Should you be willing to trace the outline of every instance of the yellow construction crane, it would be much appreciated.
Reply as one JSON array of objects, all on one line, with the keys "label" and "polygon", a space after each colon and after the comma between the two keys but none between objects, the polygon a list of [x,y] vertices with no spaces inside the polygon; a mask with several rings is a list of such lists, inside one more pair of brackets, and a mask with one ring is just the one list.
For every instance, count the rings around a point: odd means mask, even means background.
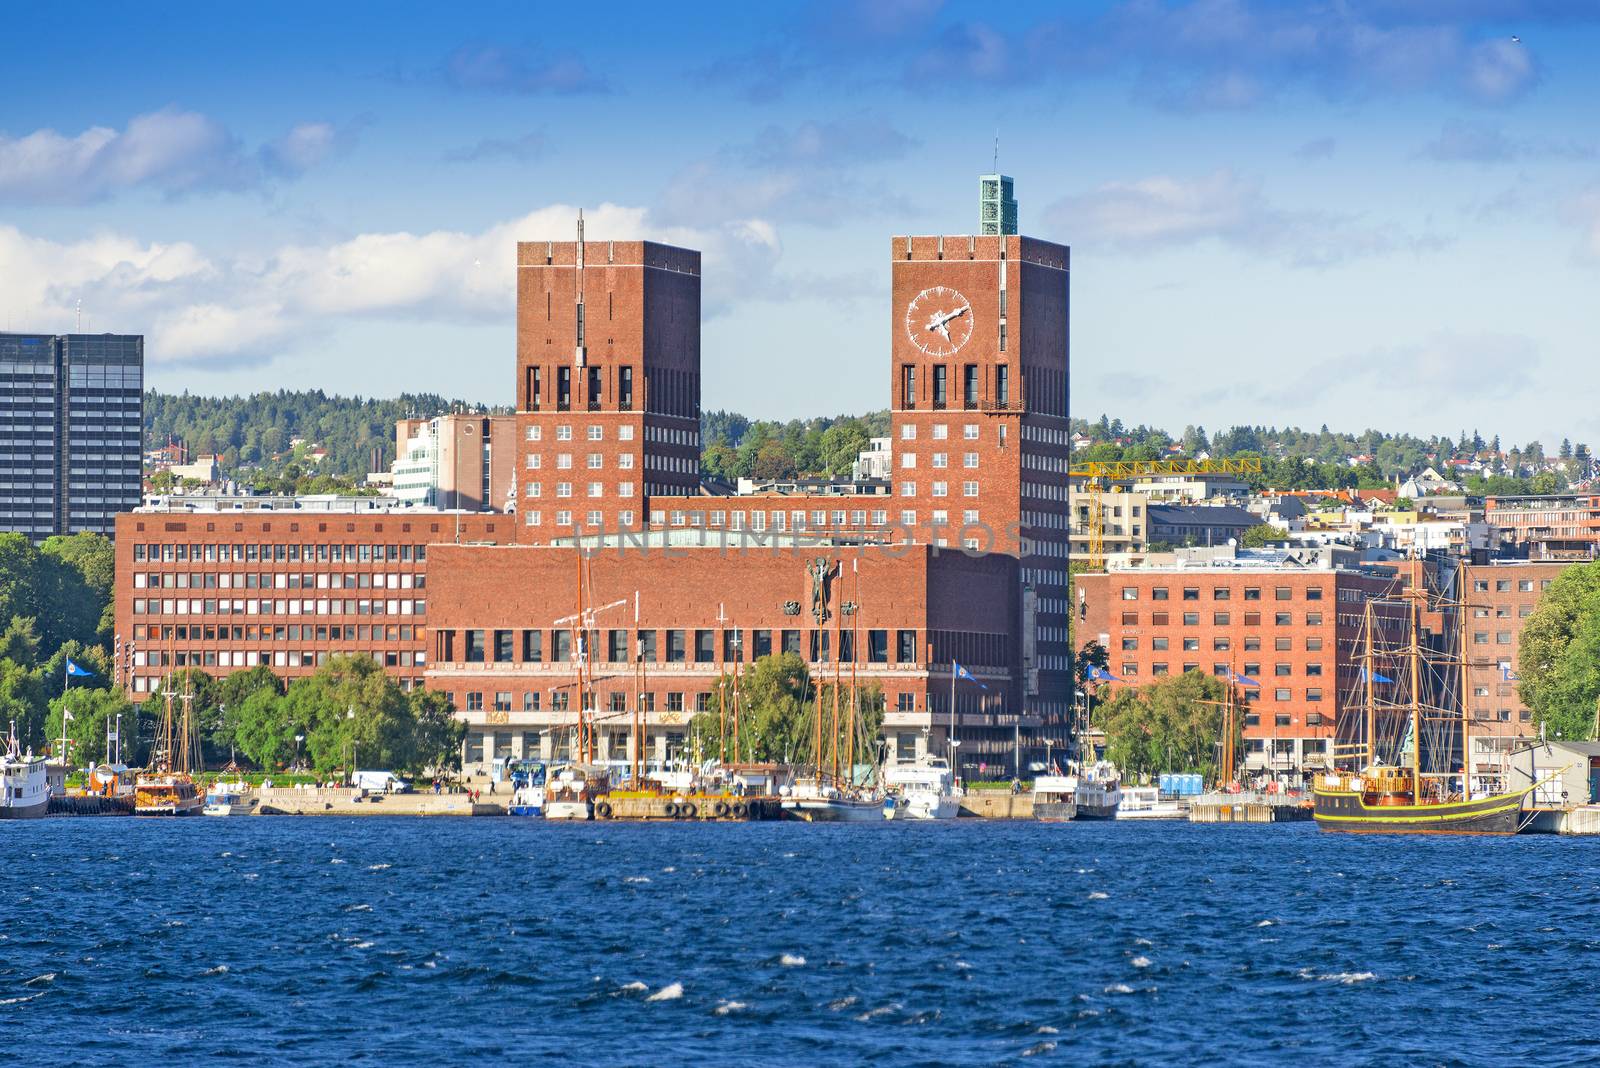
[{"label": "yellow construction crane", "polygon": [[1203,460],[1181,458],[1177,459],[1091,462],[1071,465],[1068,479],[1083,480],[1083,489],[1088,497],[1088,548],[1087,557],[1091,570],[1103,570],[1105,565],[1103,496],[1111,484],[1150,476],[1224,474],[1247,475],[1262,473],[1262,461],[1258,458]]}]

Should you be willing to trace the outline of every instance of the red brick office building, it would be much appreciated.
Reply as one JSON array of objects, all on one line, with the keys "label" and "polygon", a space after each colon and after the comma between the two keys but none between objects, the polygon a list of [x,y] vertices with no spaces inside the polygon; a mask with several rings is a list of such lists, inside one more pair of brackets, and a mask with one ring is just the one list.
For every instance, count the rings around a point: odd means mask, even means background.
[{"label": "red brick office building", "polygon": [[1377,570],[1251,568],[1190,566],[1077,575],[1075,581],[1084,610],[1078,629],[1079,641],[1100,641],[1108,651],[1110,672],[1119,680],[1106,687],[1137,686],[1193,669],[1221,677],[1230,672],[1258,681],[1259,688],[1240,687],[1246,704],[1244,769],[1292,774],[1329,765],[1340,698],[1355,686],[1360,664],[1359,641],[1365,604],[1374,598],[1397,596],[1400,586],[1393,574]]}]

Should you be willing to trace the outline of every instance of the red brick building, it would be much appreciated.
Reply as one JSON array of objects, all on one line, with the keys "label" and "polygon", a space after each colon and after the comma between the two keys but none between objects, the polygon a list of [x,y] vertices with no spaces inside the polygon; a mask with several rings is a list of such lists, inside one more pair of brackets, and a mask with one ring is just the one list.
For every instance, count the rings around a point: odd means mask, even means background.
[{"label": "red brick building", "polygon": [[119,514],[115,539],[117,680],[135,700],[143,700],[171,670],[194,667],[218,676],[264,664],[288,680],[310,673],[331,654],[369,653],[408,688],[422,684],[426,668],[429,546],[445,542],[506,543],[517,531],[511,516],[432,512],[386,506],[369,499],[312,502],[289,508],[282,498],[197,498],[180,505]]},{"label": "red brick building", "polygon": [[1398,594],[1398,583],[1389,571],[1215,566],[1187,566],[1077,575],[1075,581],[1083,611],[1077,632],[1079,642],[1098,641],[1108,650],[1110,672],[1121,681],[1106,686],[1138,686],[1193,669],[1221,677],[1231,672],[1258,681],[1259,688],[1240,687],[1247,704],[1244,726],[1246,770],[1295,773],[1328,765],[1340,698],[1354,686],[1359,668],[1357,642],[1367,601]]}]

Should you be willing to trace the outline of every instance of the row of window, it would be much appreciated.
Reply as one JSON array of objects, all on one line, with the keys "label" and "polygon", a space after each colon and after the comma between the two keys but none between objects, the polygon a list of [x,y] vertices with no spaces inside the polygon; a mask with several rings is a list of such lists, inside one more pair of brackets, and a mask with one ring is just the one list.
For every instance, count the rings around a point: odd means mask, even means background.
[{"label": "row of window", "polygon": [[[1272,621],[1275,626],[1294,626],[1294,613],[1285,611],[1273,614]],[[1170,626],[1171,614],[1167,612],[1152,612],[1150,616],[1150,626]],[[1181,625],[1188,627],[1201,625],[1201,612],[1183,612],[1181,616]],[[1262,612],[1244,612],[1242,617],[1243,626],[1260,626],[1264,617]],[[1319,611],[1304,613],[1304,623],[1308,626],[1321,626],[1325,615]],[[1213,612],[1212,626],[1231,626],[1231,612]],[[1121,620],[1122,626],[1137,626],[1139,622],[1139,612],[1122,612]]]},{"label": "row of window", "polygon": [[[937,498],[949,496],[949,483],[945,481],[932,481],[929,485],[929,496]],[[975,480],[961,482],[962,496],[972,498],[978,497],[980,492],[980,483]],[[918,497],[918,484],[913,481],[902,481],[899,486],[899,493],[901,497]]]},{"label": "row of window", "polygon": [[364,563],[391,561],[406,562],[422,562],[426,560],[426,544],[355,544],[335,543],[295,544],[135,543],[133,549],[134,562],[355,562]]},{"label": "row of window", "polygon": [[[1164,636],[1149,638],[1149,648],[1155,651],[1164,651],[1170,649],[1170,639]],[[1212,638],[1213,651],[1227,651],[1232,648],[1230,636],[1218,636]],[[1126,651],[1139,651],[1141,638],[1126,636],[1121,639],[1121,650]],[[1200,651],[1201,639],[1194,637],[1180,638],[1182,651]],[[1246,651],[1257,651],[1261,649],[1261,638],[1257,636],[1245,636],[1241,647]],[[1307,637],[1302,640],[1305,651],[1322,651],[1323,639],[1319,637]],[[1293,638],[1279,637],[1273,641],[1275,651],[1291,651],[1293,647]]]},{"label": "row of window", "polygon": [[[1294,599],[1294,587],[1279,586],[1273,588],[1273,599],[1277,601],[1289,601]],[[1233,587],[1218,586],[1211,589],[1211,599],[1215,601],[1232,600]],[[1201,599],[1201,587],[1182,587],[1181,599],[1185,601],[1197,601]],[[1121,599],[1127,601],[1139,600],[1141,595],[1140,587],[1126,586],[1121,588]],[[1150,599],[1156,601],[1171,600],[1169,587],[1151,587]],[[1247,601],[1262,600],[1262,587],[1244,587],[1241,598]],[[1310,586],[1304,589],[1304,599],[1308,601],[1318,601],[1323,599],[1324,593],[1321,587]]]},{"label": "row of window", "polygon": [[331,655],[369,654],[377,663],[390,668],[425,666],[425,653],[415,650],[374,650],[352,649],[312,650],[247,650],[226,649],[222,650],[136,651],[132,660],[135,668],[181,669],[187,667],[223,667],[246,668],[265,664],[292,667],[321,665]]},{"label": "row of window", "polygon": [[154,599],[134,598],[131,603],[133,615],[353,615],[423,616],[426,612],[426,602],[422,600],[400,599],[381,600],[353,599],[235,599]]},{"label": "row of window", "polygon": [[243,625],[207,624],[148,625],[136,624],[133,629],[133,642],[212,641],[268,641],[369,642],[373,641],[408,642],[423,639],[425,628],[420,625],[307,625],[294,624],[271,626]]},{"label": "row of window", "polygon": [[421,589],[426,587],[426,575],[421,573],[350,573],[328,572],[302,573],[160,572],[156,573],[136,572],[133,577],[135,589],[392,589]]},{"label": "row of window", "polygon": [[[831,662],[834,633],[824,629],[665,629],[612,629],[577,635],[584,644],[579,658],[615,663],[716,663],[719,658],[725,662],[755,660],[777,652],[803,654],[812,662]],[[502,629],[442,629],[435,632],[437,658],[443,662],[490,663],[545,663],[561,664],[573,662],[573,630]],[[889,663],[893,651],[895,664],[918,663],[917,631],[910,629],[892,630],[879,628],[863,631],[866,663]],[[837,634],[840,663],[856,660],[856,635],[845,629]],[[988,651],[973,650],[981,656],[1006,656],[1004,647]],[[974,663],[995,662],[974,657]]]},{"label": "row of window", "polygon": [[[1511,592],[1513,580],[1519,592],[1533,592],[1535,587],[1535,580],[1529,579],[1514,580],[1508,579],[1498,579],[1493,582],[1495,592]],[[1475,592],[1488,592],[1490,587],[1490,581],[1485,579],[1478,579],[1473,582]],[[1542,591],[1548,589],[1553,580],[1547,579],[1538,580],[1538,589]]]},{"label": "row of window", "polygon": [[[949,424],[940,423],[931,425],[930,432],[932,440],[947,440],[949,436]],[[964,440],[975,441],[980,439],[980,425],[975,423],[963,424],[962,435]],[[913,423],[906,422],[901,425],[901,440],[908,441],[917,439],[918,427]]]},{"label": "row of window", "polygon": [[[559,453],[554,455],[556,470],[568,470],[573,468],[574,458],[573,453]],[[588,469],[595,470],[604,469],[604,453],[592,452],[586,456],[586,465]],[[540,453],[528,453],[525,459],[526,470],[542,470],[544,455]],[[630,470],[634,468],[635,457],[633,453],[625,452],[617,455],[617,465],[619,469]]]},{"label": "row of window", "polygon": [[[936,452],[931,454],[931,464],[934,469],[944,469],[950,467],[950,455],[946,452]],[[905,469],[913,469],[917,468],[918,454],[911,452],[901,452],[900,457],[900,468]],[[962,453],[962,466],[971,469],[979,468],[979,453],[974,451]]]}]

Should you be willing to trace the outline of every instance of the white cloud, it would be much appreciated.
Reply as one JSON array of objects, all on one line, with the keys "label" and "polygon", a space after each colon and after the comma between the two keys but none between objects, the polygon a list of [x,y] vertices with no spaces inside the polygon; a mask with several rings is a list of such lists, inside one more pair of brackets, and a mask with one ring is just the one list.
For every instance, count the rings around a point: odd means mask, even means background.
[{"label": "white cloud", "polygon": [[1091,192],[1065,197],[1045,210],[1049,224],[1074,244],[1100,244],[1134,250],[1215,241],[1254,253],[1273,256],[1296,266],[1324,266],[1357,256],[1377,254],[1400,248],[1420,249],[1438,245],[1438,238],[1414,239],[1326,212],[1285,210],[1272,204],[1258,182],[1224,168],[1195,179],[1160,175],[1136,180],[1106,183]]},{"label": "white cloud", "polygon": [[[144,243],[116,234],[63,243],[30,236],[13,227],[0,226],[0,308],[15,325],[44,330],[67,328],[80,298],[97,328],[146,334],[149,360],[223,364],[265,361],[298,338],[329,331],[346,321],[362,318],[405,318],[448,323],[512,323],[515,306],[515,246],[518,241],[573,239],[577,208],[557,204],[476,232],[449,231],[368,233],[330,244],[299,244],[229,256],[208,256],[191,244]],[[662,226],[643,208],[605,204],[585,213],[587,240],[649,239],[702,250],[707,316],[717,314],[728,302],[769,296],[782,247],[775,227],[760,219],[738,219],[708,227]]]},{"label": "white cloud", "polygon": [[242,190],[260,185],[270,173],[290,178],[321,162],[354,135],[326,123],[305,123],[252,153],[219,122],[200,113],[169,108],[132,117],[122,131],[98,125],[71,137],[46,128],[15,138],[0,135],[0,203],[88,203],[134,188],[150,188],[170,196],[205,190]]}]

